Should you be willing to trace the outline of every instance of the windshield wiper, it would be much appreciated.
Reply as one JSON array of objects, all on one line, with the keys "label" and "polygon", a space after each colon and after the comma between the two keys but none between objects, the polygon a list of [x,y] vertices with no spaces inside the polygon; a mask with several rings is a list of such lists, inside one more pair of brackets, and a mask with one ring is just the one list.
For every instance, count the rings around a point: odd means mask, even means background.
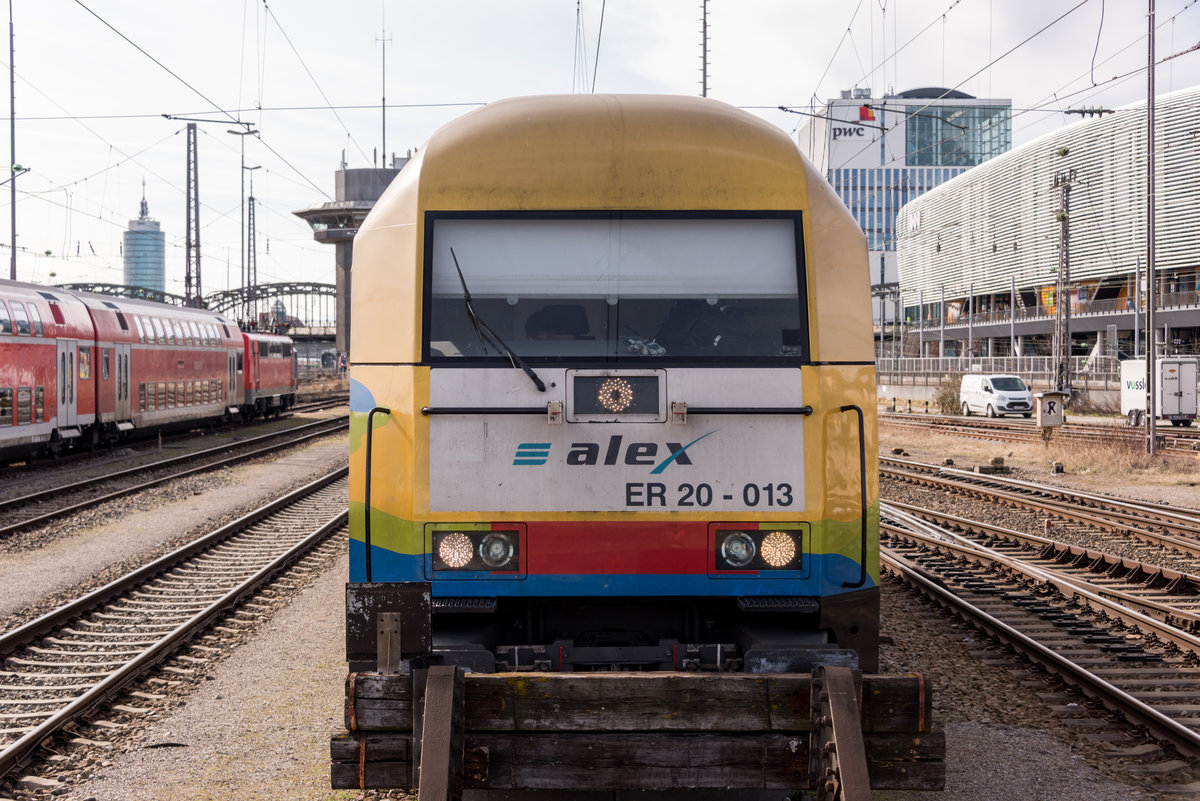
[{"label": "windshield wiper", "polygon": [[509,358],[512,365],[521,369],[527,374],[539,392],[546,392],[546,387],[544,383],[516,352],[512,349],[477,315],[472,306],[472,299],[454,250],[449,248],[462,286],[465,305],[468,316],[486,351],[486,343],[490,342],[499,351],[503,351]]}]

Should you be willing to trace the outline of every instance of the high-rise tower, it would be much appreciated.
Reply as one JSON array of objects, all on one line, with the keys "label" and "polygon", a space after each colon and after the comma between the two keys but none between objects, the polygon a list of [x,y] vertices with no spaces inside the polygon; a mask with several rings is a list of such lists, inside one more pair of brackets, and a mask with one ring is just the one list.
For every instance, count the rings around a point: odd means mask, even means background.
[{"label": "high-rise tower", "polygon": [[128,229],[123,233],[124,273],[124,283],[129,286],[135,286],[165,292],[165,253],[164,234],[160,229],[160,223],[149,216],[148,205],[145,195],[145,184],[143,180],[143,197],[141,201],[139,219],[130,221]]}]

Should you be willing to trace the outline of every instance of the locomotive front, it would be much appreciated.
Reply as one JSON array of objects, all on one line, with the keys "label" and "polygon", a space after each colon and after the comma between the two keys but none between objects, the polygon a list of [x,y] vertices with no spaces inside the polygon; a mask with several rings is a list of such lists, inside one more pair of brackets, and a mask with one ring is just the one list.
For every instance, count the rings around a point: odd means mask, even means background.
[{"label": "locomotive front", "polygon": [[351,570],[346,613],[351,670],[374,666],[378,613],[401,611],[404,655],[428,654],[476,672],[649,670],[803,672],[824,664],[876,670],[878,630],[878,503],[873,360],[865,241],[855,222],[786,135],[753,116],[709,99],[649,96],[565,96],[496,102],[442,128],[397,177],[355,237],[351,365]]}]

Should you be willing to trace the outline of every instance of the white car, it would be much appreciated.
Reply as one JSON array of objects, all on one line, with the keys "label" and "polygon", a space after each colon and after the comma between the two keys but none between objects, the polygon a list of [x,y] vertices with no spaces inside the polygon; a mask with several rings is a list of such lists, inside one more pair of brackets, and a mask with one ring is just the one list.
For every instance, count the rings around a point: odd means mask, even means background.
[{"label": "white car", "polygon": [[974,413],[984,414],[989,417],[1019,414],[1026,418],[1031,417],[1033,410],[1031,390],[1020,377],[1013,375],[997,375],[967,374],[962,377],[960,388],[960,399],[962,415],[968,416]]}]

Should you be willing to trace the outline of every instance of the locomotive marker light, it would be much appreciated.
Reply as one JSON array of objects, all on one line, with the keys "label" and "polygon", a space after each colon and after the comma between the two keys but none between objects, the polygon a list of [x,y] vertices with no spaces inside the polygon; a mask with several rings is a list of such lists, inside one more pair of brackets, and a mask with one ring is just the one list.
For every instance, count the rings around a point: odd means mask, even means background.
[{"label": "locomotive marker light", "polygon": [[465,567],[470,563],[474,550],[469,537],[464,533],[455,531],[447,533],[441,537],[437,547],[437,553],[440,560],[451,569],[460,569]]},{"label": "locomotive marker light", "polygon": [[516,575],[519,571],[519,531],[508,531],[447,529],[433,531],[433,567],[434,572],[461,571],[465,573],[484,572],[497,572]]},{"label": "locomotive marker light", "polygon": [[796,571],[801,569],[800,544],[802,540],[802,532],[778,529],[772,530],[718,530],[715,545],[716,571],[764,571],[783,570]]},{"label": "locomotive marker light", "polygon": [[781,568],[790,563],[796,555],[796,546],[792,537],[783,531],[772,531],[762,540],[761,552],[763,560],[772,567]]}]

